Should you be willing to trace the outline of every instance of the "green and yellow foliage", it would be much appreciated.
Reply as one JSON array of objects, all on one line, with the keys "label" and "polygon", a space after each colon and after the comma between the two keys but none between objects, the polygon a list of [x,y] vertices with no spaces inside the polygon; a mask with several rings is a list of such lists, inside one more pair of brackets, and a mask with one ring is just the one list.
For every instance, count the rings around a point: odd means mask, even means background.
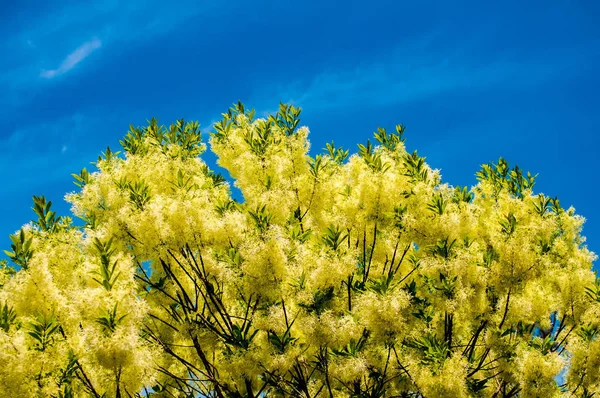
[{"label": "green and yellow foliage", "polygon": [[447,186],[416,152],[407,153],[401,125],[392,134],[381,128],[355,155],[328,143],[325,154],[309,157],[308,129],[299,125],[300,109],[282,104],[277,114],[260,120],[238,103],[216,124],[209,142],[220,166],[229,172],[244,201],[233,200],[229,183],[199,158],[206,148],[197,124],[178,121],[166,129],[153,120],[145,128],[132,128],[122,141],[123,154],[107,150],[95,164],[97,171],[74,175],[79,191],[66,196],[81,224],[55,214],[44,197],[34,197],[35,220],[10,237],[9,263],[0,265],[0,396],[5,397],[442,397],[589,397],[600,392],[600,284],[591,268],[595,255],[586,249],[581,233],[583,218],[560,206],[558,200],[532,192],[535,178],[501,160],[482,167],[474,188]]}]

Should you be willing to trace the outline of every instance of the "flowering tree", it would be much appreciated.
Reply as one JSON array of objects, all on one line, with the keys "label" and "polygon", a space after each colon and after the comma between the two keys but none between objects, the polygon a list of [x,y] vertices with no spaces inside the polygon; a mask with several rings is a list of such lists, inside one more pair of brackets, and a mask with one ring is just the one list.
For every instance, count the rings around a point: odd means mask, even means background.
[{"label": "flowering tree", "polygon": [[276,115],[259,120],[239,102],[214,126],[209,145],[244,196],[242,203],[232,199],[229,183],[199,159],[204,150],[198,124],[179,121],[165,129],[152,120],[146,128],[132,128],[121,142],[124,155],[107,150],[96,162],[97,171],[74,175],[79,191],[68,195],[74,215],[84,220],[82,226],[56,215],[43,197],[34,197],[35,220],[11,236],[10,265],[2,263],[0,271],[0,396],[99,397],[151,396],[156,397],[538,397],[568,396],[587,397],[600,392],[600,284],[591,268],[594,254],[587,250],[580,234],[583,219],[551,198],[531,192],[536,178],[503,160],[481,167],[475,188],[451,187],[415,153],[406,152],[402,125],[390,133],[380,127],[375,134],[376,146],[367,141],[355,155],[328,143],[325,154],[309,157],[308,128],[299,127],[299,108],[282,105]]}]

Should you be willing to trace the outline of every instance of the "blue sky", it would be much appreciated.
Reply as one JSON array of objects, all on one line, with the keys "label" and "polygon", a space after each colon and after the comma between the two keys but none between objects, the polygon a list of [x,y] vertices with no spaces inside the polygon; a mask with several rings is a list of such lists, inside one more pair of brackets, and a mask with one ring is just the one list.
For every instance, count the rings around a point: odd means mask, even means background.
[{"label": "blue sky", "polygon": [[579,0],[482,2],[478,1],[304,1],[204,2],[103,1],[92,6],[76,1],[24,1],[2,4],[0,15],[0,192],[2,248],[9,248],[8,235],[32,218],[31,195],[43,195],[52,200],[61,215],[69,212],[62,196],[75,188],[70,175],[89,165],[108,144],[115,150],[130,124],[140,125],[153,115],[166,125],[178,118],[198,120],[208,133],[210,124],[238,98],[261,114],[276,110],[280,101],[295,103],[303,108],[302,123],[310,127],[313,153],[333,139],[353,151],[379,126],[391,128],[398,123],[407,125],[407,147],[418,150],[434,168],[441,168],[444,180],[453,185],[473,185],[479,165],[503,157],[538,175],[537,191],[558,197],[588,219],[583,230],[592,251],[600,252],[600,212],[597,205],[600,110],[600,2]]}]

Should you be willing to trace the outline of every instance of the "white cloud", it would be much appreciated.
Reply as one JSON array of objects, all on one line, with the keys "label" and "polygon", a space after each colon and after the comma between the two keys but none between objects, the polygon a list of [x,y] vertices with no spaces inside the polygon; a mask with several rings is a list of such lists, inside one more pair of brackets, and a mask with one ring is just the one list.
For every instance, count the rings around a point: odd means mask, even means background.
[{"label": "white cloud", "polygon": [[86,58],[93,52],[102,46],[102,42],[97,38],[93,38],[93,39],[84,43],[68,55],[61,63],[57,69],[45,70],[41,72],[40,77],[50,79],[61,75],[71,70]]},{"label": "white cloud", "polygon": [[400,42],[394,48],[377,54],[370,60],[363,59],[337,66],[331,66],[310,77],[262,86],[257,101],[272,98],[302,106],[321,109],[348,108],[358,104],[368,104],[374,106],[385,106],[427,99],[442,94],[460,95],[466,90],[484,90],[498,85],[509,84],[513,86],[532,86],[545,83],[562,74],[573,72],[586,56],[581,56],[581,50],[564,48],[560,52],[566,55],[556,62],[548,63],[548,54],[542,52],[534,53],[518,58],[502,53],[492,54],[483,62],[479,54],[486,51],[484,37],[474,37],[457,45],[444,47],[446,34],[441,30],[425,36]]},{"label": "white cloud", "polygon": [[428,56],[418,57],[408,58],[392,58],[354,67],[343,67],[337,70],[326,70],[310,79],[280,86],[274,90],[282,100],[300,105],[323,108],[342,108],[358,104],[368,104],[382,106],[419,100],[432,97],[444,92],[461,92],[464,88],[484,89],[494,85],[510,82],[514,84],[535,84],[549,80],[564,69],[564,65],[547,66],[535,60],[527,60],[520,65],[502,58],[485,65],[475,65],[468,60],[450,56],[438,60]]}]

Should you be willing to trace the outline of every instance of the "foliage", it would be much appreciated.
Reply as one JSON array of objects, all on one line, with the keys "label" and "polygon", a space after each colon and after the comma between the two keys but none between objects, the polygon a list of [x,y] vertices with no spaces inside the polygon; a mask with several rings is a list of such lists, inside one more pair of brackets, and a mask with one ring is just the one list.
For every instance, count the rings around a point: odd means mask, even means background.
[{"label": "foliage", "polygon": [[403,125],[392,133],[378,127],[373,142],[359,145],[356,155],[329,142],[324,153],[309,156],[308,129],[299,125],[300,108],[282,104],[277,113],[262,120],[238,102],[215,125],[209,141],[219,165],[228,171],[243,196],[243,202],[233,199],[229,183],[199,158],[206,148],[197,123],[180,120],[166,128],[152,118],[146,127],[132,127],[122,141],[123,154],[108,149],[96,160],[96,169],[73,174],[78,191],[66,196],[82,226],[56,215],[45,197],[34,197],[34,220],[10,237],[8,257],[12,265],[0,262],[0,363],[11,365],[0,367],[0,396],[97,397],[512,397],[594,396],[600,394],[600,283],[591,267],[596,255],[587,250],[581,232],[583,218],[562,207],[557,199],[533,192],[536,177],[503,160],[482,166],[474,188],[448,186],[416,151],[407,152]]}]

